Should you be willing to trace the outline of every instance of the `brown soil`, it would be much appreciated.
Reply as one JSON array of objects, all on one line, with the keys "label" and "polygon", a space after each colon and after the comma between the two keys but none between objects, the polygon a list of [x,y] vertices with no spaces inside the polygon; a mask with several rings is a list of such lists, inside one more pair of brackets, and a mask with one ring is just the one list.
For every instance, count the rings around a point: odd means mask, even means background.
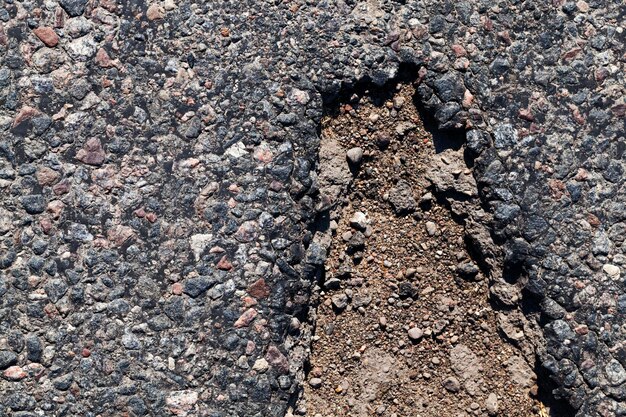
[{"label": "brown soil", "polygon": [[[463,240],[463,220],[454,221],[446,200],[436,195],[431,199],[425,173],[437,156],[431,135],[425,130],[412,100],[414,89],[411,85],[400,85],[394,98],[375,105],[366,95],[340,107],[337,115],[324,119],[322,135],[336,139],[346,150],[358,146],[364,150],[363,160],[349,191],[346,204],[339,210],[325,273],[326,284],[333,278],[341,278],[339,288],[321,291],[308,380],[319,388],[307,384],[300,404],[308,416],[454,416],[539,416],[546,412],[541,404],[530,396],[536,390],[534,375],[518,349],[502,339],[498,332],[497,313],[489,304],[489,281],[481,274],[470,280],[459,278],[455,266],[470,259]],[[418,206],[415,212],[401,216],[396,214],[388,200],[390,191],[400,179],[409,183]],[[347,238],[356,231],[349,221],[356,211],[365,213],[368,220],[364,250],[349,255]],[[341,312],[333,305],[333,296],[340,300],[343,293],[350,302]],[[424,334],[417,342],[409,338],[411,328],[419,328]],[[427,231],[426,222],[435,223],[437,231],[431,236]],[[473,199],[462,204],[470,210],[479,203]],[[380,146],[385,139],[389,140],[389,147]]]}]

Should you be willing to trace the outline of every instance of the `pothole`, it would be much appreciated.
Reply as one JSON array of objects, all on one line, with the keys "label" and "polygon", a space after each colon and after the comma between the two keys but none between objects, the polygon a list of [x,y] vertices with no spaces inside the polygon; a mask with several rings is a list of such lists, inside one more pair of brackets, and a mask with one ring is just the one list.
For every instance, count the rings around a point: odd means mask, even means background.
[{"label": "pothole", "polygon": [[481,209],[471,170],[465,163],[463,146],[456,140],[448,141],[435,138],[425,129],[414,102],[415,86],[409,82],[394,86],[389,90],[356,92],[337,105],[334,112],[323,120],[320,165],[321,202],[331,210],[325,228],[315,236],[318,243],[329,250],[317,297],[316,328],[304,391],[294,411],[307,416],[513,416],[548,416],[548,411],[537,398],[537,380],[533,369],[539,336],[537,328],[517,308],[521,292],[501,279],[497,283],[498,256],[486,226],[490,216]]}]

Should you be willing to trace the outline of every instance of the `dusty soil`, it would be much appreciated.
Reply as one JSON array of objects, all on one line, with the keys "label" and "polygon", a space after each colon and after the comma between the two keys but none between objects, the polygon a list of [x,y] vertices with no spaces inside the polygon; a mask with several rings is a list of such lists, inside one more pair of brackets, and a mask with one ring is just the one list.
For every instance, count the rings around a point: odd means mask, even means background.
[{"label": "dusty soil", "polygon": [[[398,85],[396,95],[375,103],[367,96],[355,96],[324,121],[322,135],[339,142],[346,151],[358,147],[363,151],[362,161],[350,164],[354,177],[345,203],[331,220],[332,240],[317,315],[317,326],[306,387],[300,404],[308,416],[489,416],[544,416],[545,408],[532,395],[536,393],[536,377],[519,349],[506,341],[499,334],[498,314],[489,303],[489,280],[475,268],[464,243],[464,215],[456,207],[454,217],[447,199],[433,191],[427,173],[442,154],[437,154],[432,137],[425,129],[412,100],[414,88],[410,85]],[[470,210],[478,205],[477,196],[460,193],[462,210]],[[462,172],[454,172],[455,176],[472,174],[465,166]]]}]

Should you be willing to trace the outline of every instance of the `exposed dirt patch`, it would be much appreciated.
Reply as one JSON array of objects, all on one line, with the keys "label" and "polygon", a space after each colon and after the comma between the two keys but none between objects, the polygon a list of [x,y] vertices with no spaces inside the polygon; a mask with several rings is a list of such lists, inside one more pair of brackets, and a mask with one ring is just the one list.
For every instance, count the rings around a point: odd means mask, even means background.
[{"label": "exposed dirt patch", "polygon": [[[344,203],[331,217],[332,240],[320,296],[309,376],[299,409],[310,416],[487,416],[536,416],[545,411],[540,403],[531,397],[536,392],[535,375],[527,361],[532,355],[527,344],[514,337],[524,338],[524,323],[517,330],[507,315],[494,311],[489,301],[489,282],[470,257],[465,245],[466,221],[471,212],[480,210],[471,172],[462,162],[462,149],[436,153],[431,135],[425,130],[413,102],[414,88],[410,85],[399,85],[395,97],[376,103],[370,98],[353,96],[348,104],[342,104],[336,116],[325,119],[322,134],[328,144],[340,145],[343,159],[326,169],[340,169],[347,157],[354,178]],[[515,293],[505,288],[501,297],[516,297]],[[506,334],[518,346],[513,346],[499,335]],[[325,172],[324,177],[341,178],[341,174]]]}]

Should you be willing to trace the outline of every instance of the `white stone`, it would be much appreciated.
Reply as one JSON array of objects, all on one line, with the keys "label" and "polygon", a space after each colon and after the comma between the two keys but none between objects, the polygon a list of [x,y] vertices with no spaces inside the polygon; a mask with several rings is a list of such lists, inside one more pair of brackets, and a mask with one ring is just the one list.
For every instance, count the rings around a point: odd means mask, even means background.
[{"label": "white stone", "polygon": [[195,258],[197,262],[200,258],[200,257],[208,245],[210,240],[213,238],[212,234],[195,234],[190,237],[190,245]]},{"label": "white stone", "polygon": [[363,212],[358,211],[353,214],[353,215],[350,220],[350,222],[351,226],[360,230],[365,230],[368,224],[367,217]]},{"label": "white stone", "polygon": [[177,391],[171,392],[169,396],[166,399],[166,404],[171,412],[175,415],[182,416],[187,416],[192,409],[195,405],[198,400],[198,393],[190,390],[184,391]]},{"label": "white stone", "polygon": [[603,270],[610,278],[615,279],[619,279],[620,275],[621,272],[619,267],[615,265],[610,264],[606,264],[603,266]]},{"label": "white stone", "polygon": [[258,359],[257,359],[253,365],[252,369],[260,373],[264,373],[265,372],[269,369],[269,365],[266,359],[262,358]]},{"label": "white stone", "polygon": [[243,156],[247,154],[247,152],[243,143],[244,142],[237,142],[226,150],[225,153],[228,155],[238,158]]}]

